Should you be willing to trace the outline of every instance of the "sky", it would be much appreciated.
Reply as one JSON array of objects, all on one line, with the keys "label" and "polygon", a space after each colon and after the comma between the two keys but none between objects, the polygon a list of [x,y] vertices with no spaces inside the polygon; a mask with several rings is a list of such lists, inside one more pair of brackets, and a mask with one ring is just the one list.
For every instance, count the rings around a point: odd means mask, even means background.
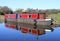
[{"label": "sky", "polygon": [[21,8],[25,9],[29,8],[38,9],[36,8],[41,9],[60,9],[60,0],[0,0],[0,6],[7,6],[13,10],[15,10],[20,8],[23,9]]}]

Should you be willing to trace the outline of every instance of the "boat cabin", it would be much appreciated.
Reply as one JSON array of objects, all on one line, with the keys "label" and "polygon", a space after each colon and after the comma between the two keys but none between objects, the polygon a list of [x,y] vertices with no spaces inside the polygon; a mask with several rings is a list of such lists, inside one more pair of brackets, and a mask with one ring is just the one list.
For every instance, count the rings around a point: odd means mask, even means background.
[{"label": "boat cabin", "polygon": [[17,18],[28,19],[26,18],[35,19],[46,19],[46,14],[44,13],[40,13],[36,14],[38,13],[34,13],[28,14],[30,13],[24,13],[20,14],[5,14],[5,18],[7,19],[8,18]]}]

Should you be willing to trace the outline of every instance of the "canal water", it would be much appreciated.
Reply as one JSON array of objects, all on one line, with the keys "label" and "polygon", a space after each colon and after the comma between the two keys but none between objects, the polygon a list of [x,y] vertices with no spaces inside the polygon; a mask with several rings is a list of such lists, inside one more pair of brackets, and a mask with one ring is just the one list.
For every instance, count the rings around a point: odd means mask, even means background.
[{"label": "canal water", "polygon": [[[60,41],[60,27],[53,27],[49,28],[51,27],[49,26],[45,28],[46,27],[41,27],[42,30],[43,29],[46,31],[42,34],[33,34],[28,32],[26,33],[21,32],[23,31],[16,29],[18,28],[14,29],[6,26],[6,23],[2,22],[1,24],[0,22],[0,41]],[[39,29],[40,29],[40,28],[39,28]]]}]

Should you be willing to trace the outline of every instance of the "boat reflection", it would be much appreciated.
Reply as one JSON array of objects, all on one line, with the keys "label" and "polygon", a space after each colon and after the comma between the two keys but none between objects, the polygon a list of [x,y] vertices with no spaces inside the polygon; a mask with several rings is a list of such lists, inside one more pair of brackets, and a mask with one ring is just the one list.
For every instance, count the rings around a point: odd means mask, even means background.
[{"label": "boat reflection", "polygon": [[10,28],[14,29],[19,30],[23,33],[30,33],[36,35],[42,35],[46,33],[46,31],[48,31],[52,32],[54,29],[53,30],[52,26],[39,26],[41,27],[37,26],[35,28],[35,26],[27,24],[20,24],[8,22],[9,23],[5,23],[5,26],[8,28]]}]

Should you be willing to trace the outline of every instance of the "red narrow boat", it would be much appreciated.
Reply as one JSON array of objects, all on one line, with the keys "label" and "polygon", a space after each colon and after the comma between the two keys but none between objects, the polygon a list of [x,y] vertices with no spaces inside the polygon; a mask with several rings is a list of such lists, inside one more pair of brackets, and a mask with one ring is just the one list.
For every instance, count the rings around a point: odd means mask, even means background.
[{"label": "red narrow boat", "polygon": [[5,19],[6,17],[7,21],[17,21],[23,23],[27,23],[32,24],[35,25],[33,24],[40,25],[51,25],[53,23],[53,19],[49,18],[51,19],[46,19],[46,14],[45,13],[33,14],[24,13],[22,14],[5,14]]}]

